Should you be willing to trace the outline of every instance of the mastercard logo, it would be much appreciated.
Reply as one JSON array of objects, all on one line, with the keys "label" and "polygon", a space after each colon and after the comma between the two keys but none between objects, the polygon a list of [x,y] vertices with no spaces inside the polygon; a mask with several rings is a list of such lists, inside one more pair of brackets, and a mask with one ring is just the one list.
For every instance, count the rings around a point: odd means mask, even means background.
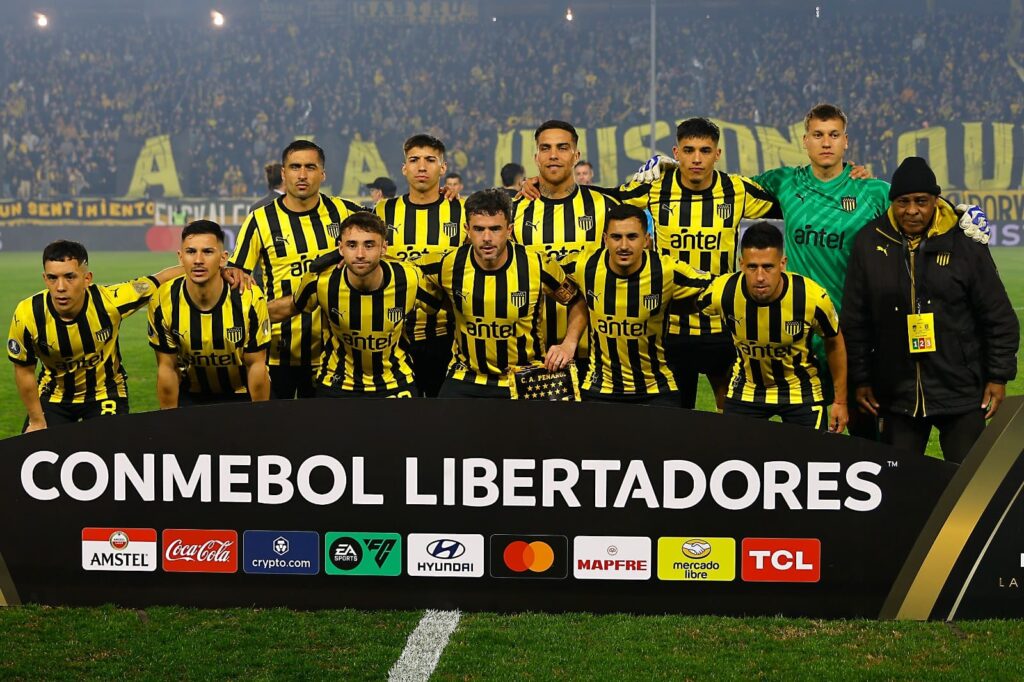
[{"label": "mastercard logo", "polygon": [[526,542],[521,540],[511,542],[504,550],[503,559],[506,567],[517,573],[529,572],[542,573],[551,568],[555,559],[555,552],[548,543],[541,541]]}]

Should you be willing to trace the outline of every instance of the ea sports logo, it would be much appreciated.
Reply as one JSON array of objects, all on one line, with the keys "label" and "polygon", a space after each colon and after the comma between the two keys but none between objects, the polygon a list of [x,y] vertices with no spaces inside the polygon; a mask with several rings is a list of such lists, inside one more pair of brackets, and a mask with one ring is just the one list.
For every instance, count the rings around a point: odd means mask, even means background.
[{"label": "ea sports logo", "polygon": [[685,556],[694,559],[699,559],[707,557],[711,552],[712,548],[710,543],[701,539],[694,539],[683,543],[682,547],[682,551]]},{"label": "ea sports logo", "polygon": [[503,553],[504,563],[509,569],[518,573],[529,571],[536,573],[541,573],[550,569],[554,562],[554,551],[550,545],[542,541],[535,541],[528,543],[524,541],[514,541],[507,546]]},{"label": "ea sports logo", "polygon": [[109,541],[110,546],[115,550],[120,551],[126,549],[129,544],[128,534],[121,530],[113,532],[110,536]]}]

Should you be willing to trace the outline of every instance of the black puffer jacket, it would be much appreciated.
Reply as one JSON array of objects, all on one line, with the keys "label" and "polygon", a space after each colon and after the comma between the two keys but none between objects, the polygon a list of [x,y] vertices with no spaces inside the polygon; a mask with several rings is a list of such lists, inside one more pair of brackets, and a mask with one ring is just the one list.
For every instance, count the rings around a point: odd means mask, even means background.
[{"label": "black puffer jacket", "polygon": [[[870,386],[883,409],[914,416],[956,415],[980,407],[986,382],[1005,383],[1016,376],[1019,324],[988,248],[966,237],[957,225],[957,217],[949,206],[939,201],[931,228],[914,249],[895,225],[892,209],[862,228],[855,239],[846,280],[840,323],[847,345],[850,387]],[[915,312],[935,314],[936,352],[910,354],[908,345],[907,314]],[[915,295],[919,309],[911,303]]]}]

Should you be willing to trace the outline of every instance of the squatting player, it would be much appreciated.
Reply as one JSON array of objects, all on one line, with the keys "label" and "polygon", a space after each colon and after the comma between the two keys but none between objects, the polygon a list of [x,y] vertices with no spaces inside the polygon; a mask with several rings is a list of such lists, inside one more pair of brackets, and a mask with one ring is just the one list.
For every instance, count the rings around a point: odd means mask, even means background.
[{"label": "squatting player", "polygon": [[722,320],[735,342],[737,355],[725,405],[725,413],[767,419],[777,415],[785,421],[821,430],[826,424],[825,397],[809,342],[813,333],[823,337],[836,394],[827,423],[829,431],[841,433],[849,420],[846,399],[846,353],[837,313],[826,291],[809,278],[788,271],[782,235],[771,223],[759,222],[748,228],[742,237],[740,272],[721,276],[698,299],[698,308]]},{"label": "squatting player", "polygon": [[[15,380],[19,395],[28,413],[23,432],[103,416],[129,413],[127,374],[122,364],[118,341],[121,321],[145,306],[160,285],[183,273],[180,266],[165,269],[156,274],[109,286],[94,284],[87,251],[80,243],[60,240],[47,245],[42,255],[45,290],[21,301],[14,312],[8,339],[8,356],[15,366]],[[35,370],[37,362],[43,365],[37,381]]]},{"label": "squatting player", "polygon": [[[320,186],[325,179],[323,150],[311,141],[295,140],[284,149],[282,159],[285,195],[248,215],[241,228],[227,272],[227,278],[233,283],[240,277],[237,268],[250,273],[258,263],[262,268],[265,289],[269,298],[279,298],[291,295],[302,276],[309,270],[314,259],[335,249],[340,225],[344,218],[362,209],[353,202],[320,194]],[[313,397],[313,376],[321,355],[321,321],[319,316],[305,313],[285,323],[272,325],[269,358],[272,397],[277,398]]]},{"label": "squatting player", "polygon": [[[530,250],[560,263],[589,246],[599,246],[605,229],[606,215],[609,208],[617,202],[591,187],[578,184],[573,175],[579,157],[577,131],[570,123],[550,119],[535,130],[536,152],[534,158],[539,170],[539,198],[519,197],[512,204],[513,239]],[[568,327],[568,308],[546,296],[541,316],[546,348],[562,343]],[[587,354],[587,340],[585,336],[577,349],[578,364],[585,365]],[[581,377],[586,367],[581,367]]]},{"label": "squatting player", "polygon": [[416,394],[413,369],[409,361],[409,343],[405,334],[407,322],[416,306],[424,276],[417,267],[397,260],[381,260],[387,250],[387,228],[379,217],[371,213],[356,213],[342,221],[339,248],[343,261],[319,273],[308,273],[302,280],[293,295],[271,301],[268,309],[272,320],[281,322],[304,311],[321,313],[328,322],[322,360],[316,382],[317,396],[337,398],[409,398]]},{"label": "squatting player", "polygon": [[581,395],[584,400],[638,403],[679,407],[679,397],[673,375],[666,365],[663,341],[667,317],[672,303],[695,296],[711,283],[712,275],[702,273],[666,254],[658,254],[649,250],[646,213],[636,206],[621,205],[610,209],[602,247],[592,247],[566,262],[565,269],[584,293],[589,314],[590,358],[589,369],[581,383]]},{"label": "squatting player", "polygon": [[190,405],[238,401],[264,401],[269,398],[270,384],[266,362],[266,351],[270,342],[270,327],[264,295],[258,287],[251,287],[244,291],[230,289],[220,276],[228,256],[224,248],[224,232],[217,223],[207,220],[197,220],[183,228],[178,256],[186,274],[162,285],[149,303],[148,320],[149,343],[156,353],[157,371],[157,399],[161,409]]},{"label": "squatting player", "polygon": [[[468,243],[444,255],[439,262],[422,266],[429,280],[451,303],[455,319],[456,349],[439,397],[474,398],[511,398],[512,373],[518,368],[544,365],[550,370],[562,370],[572,362],[580,335],[586,323],[585,307],[576,287],[556,262],[547,260],[511,240],[511,205],[503,189],[489,189],[474,193],[466,201]],[[563,305],[572,305],[564,341],[543,353],[538,326],[541,298],[550,296]],[[438,297],[431,303],[434,310],[443,304]]]}]

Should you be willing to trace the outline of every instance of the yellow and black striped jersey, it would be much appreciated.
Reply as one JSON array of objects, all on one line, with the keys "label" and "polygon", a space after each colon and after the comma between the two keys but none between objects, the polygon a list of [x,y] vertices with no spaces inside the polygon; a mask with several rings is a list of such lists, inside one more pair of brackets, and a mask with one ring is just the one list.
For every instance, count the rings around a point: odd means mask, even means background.
[{"label": "yellow and black striped jersey", "polygon": [[[604,232],[607,211],[619,201],[590,186],[577,186],[569,196],[561,199],[542,198],[534,200],[522,198],[513,202],[513,239],[530,250],[540,253],[546,258],[560,262],[588,247],[601,246]],[[562,343],[567,329],[568,309],[547,297],[542,310],[542,328],[544,335],[545,348]],[[577,357],[587,357],[587,339],[584,335],[577,349]]]},{"label": "yellow and black striped jersey", "polygon": [[[539,331],[539,310],[544,295],[550,296],[566,304],[574,297],[576,289],[559,264],[530,252],[523,246],[509,242],[507,246],[509,257],[502,268],[492,271],[482,269],[476,264],[469,243],[445,255],[437,264],[423,265],[431,284],[450,300],[455,318],[455,350],[448,374],[452,379],[491,386],[509,387],[509,369],[541,365],[544,357]],[[436,299],[431,308],[436,309],[442,301]]]},{"label": "yellow and black striped jersey", "polygon": [[817,333],[825,338],[838,335],[839,321],[835,308],[825,289],[810,279],[794,273],[783,272],[783,292],[778,300],[765,304],[758,304],[748,296],[745,278],[741,272],[717,278],[704,294],[698,298],[698,308],[709,314],[719,317],[731,334],[737,349],[737,356],[727,394],[729,398],[751,403],[781,405],[821,402],[823,398],[818,369],[810,345],[811,333]]},{"label": "yellow and black striped jersey", "polygon": [[436,299],[436,291],[421,295],[421,287],[429,286],[419,268],[406,263],[382,261],[383,277],[381,286],[375,290],[364,292],[353,287],[348,281],[346,266],[333,267],[323,272],[306,274],[294,295],[294,303],[299,310],[313,312],[318,306],[327,322],[322,363],[316,380],[319,384],[340,390],[366,393],[412,387],[414,379],[408,356],[409,341],[404,331],[409,316],[416,306],[418,296],[425,296],[432,304]]},{"label": "yellow and black striped jersey", "polygon": [[247,392],[247,371],[243,358],[244,354],[264,351],[270,344],[270,326],[266,300],[261,290],[255,286],[244,292],[232,290],[225,284],[220,298],[214,307],[207,311],[199,310],[189,295],[184,276],[165,283],[150,301],[148,313],[148,333],[150,345],[158,352],[176,355],[180,374],[179,390],[198,395],[211,396]]},{"label": "yellow and black striped jersey", "polygon": [[[336,249],[341,221],[362,208],[346,200],[321,194],[317,207],[305,212],[294,212],[284,206],[284,196],[250,213],[241,227],[229,265],[251,272],[258,263],[264,274],[264,290],[271,300],[292,294],[303,275],[309,271],[311,263],[319,256]],[[319,315],[301,314],[283,323],[272,324],[272,337],[268,361],[270,365],[317,366],[321,352],[321,321]]]},{"label": "yellow and black striped jersey", "polygon": [[677,390],[673,375],[665,363],[664,341],[667,315],[671,302],[695,296],[710,284],[712,277],[666,255],[645,251],[640,269],[625,277],[612,271],[608,263],[608,250],[604,247],[585,251],[565,264],[566,271],[585,295],[589,312],[590,366],[581,386],[585,391],[620,396],[650,395]]},{"label": "yellow and black striped jersey", "polygon": [[[388,256],[402,261],[415,262],[427,254],[444,254],[463,244],[466,219],[463,200],[447,200],[442,197],[429,204],[414,204],[409,199],[409,194],[381,201],[376,206],[375,211],[388,227]],[[413,311],[407,323],[407,332],[411,339],[418,341],[452,334],[448,311],[441,309],[435,314],[429,314],[420,309]]]},{"label": "yellow and black striped jersey", "polygon": [[9,333],[8,356],[11,361],[26,366],[34,366],[38,360],[42,365],[39,381],[40,398],[43,402],[77,404],[127,397],[126,372],[122,365],[118,341],[121,321],[146,305],[157,290],[158,282],[154,277],[143,277],[125,283],[107,286],[93,284],[88,287],[83,308],[72,322],[62,320],[54,308],[48,290],[21,301],[15,311]]},{"label": "yellow and black striped jersey", "polygon": [[[776,200],[756,183],[745,177],[714,171],[711,185],[703,191],[694,191],[682,186],[680,170],[676,168],[651,184],[630,183],[620,188],[620,197],[623,201],[649,210],[654,219],[656,250],[696,269],[718,275],[735,272],[737,244],[741,219],[761,218],[770,215],[781,217]],[[674,311],[670,314],[669,335],[700,335],[724,332],[721,324],[712,318],[695,313],[685,318]]]}]

